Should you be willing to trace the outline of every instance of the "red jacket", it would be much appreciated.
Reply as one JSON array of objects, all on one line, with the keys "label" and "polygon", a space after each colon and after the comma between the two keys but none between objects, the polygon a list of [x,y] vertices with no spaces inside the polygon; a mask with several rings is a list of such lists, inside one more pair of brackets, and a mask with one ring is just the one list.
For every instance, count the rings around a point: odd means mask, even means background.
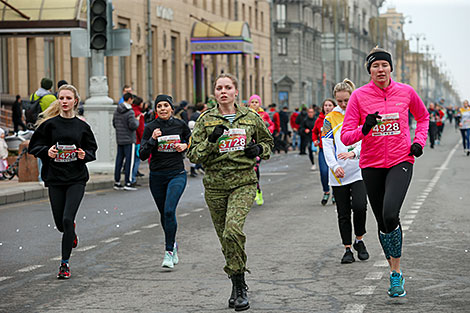
[{"label": "red jacket", "polygon": [[[143,135],[145,123],[143,114],[141,115],[139,121],[139,125],[136,131],[136,144],[140,144]],[[142,113],[140,107],[138,106],[132,106],[133,111],[134,109],[135,117],[139,116]]]},{"label": "red jacket", "polygon": [[271,109],[268,113],[270,117],[272,114],[272,120],[274,124],[274,131],[278,133],[280,133],[280,120],[279,113],[274,110],[276,109],[272,110]]},{"label": "red jacket", "polygon": [[319,148],[323,148],[322,142],[321,137],[322,139],[321,133],[322,135],[322,129],[325,117],[325,116],[322,111],[319,115],[315,122],[314,127],[312,130],[312,141],[314,142],[318,140],[319,142]]},{"label": "red jacket", "polygon": [[436,126],[442,126],[443,124],[443,119],[445,115],[446,114],[442,111],[444,110],[438,110],[439,118],[436,122]]},{"label": "red jacket", "polygon": [[293,130],[296,131],[298,130],[300,125],[296,123],[296,119],[299,114],[299,112],[294,111],[291,115],[290,120],[290,124]]}]

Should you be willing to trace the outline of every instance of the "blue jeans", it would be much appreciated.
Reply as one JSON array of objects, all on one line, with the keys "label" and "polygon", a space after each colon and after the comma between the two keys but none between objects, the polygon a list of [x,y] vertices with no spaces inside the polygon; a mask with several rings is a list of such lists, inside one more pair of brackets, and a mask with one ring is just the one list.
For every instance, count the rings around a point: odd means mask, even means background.
[{"label": "blue jeans", "polygon": [[134,144],[135,149],[135,153],[134,160],[135,160],[134,165],[132,171],[131,179],[131,183],[135,183],[136,181],[136,177],[140,164],[140,160],[141,162],[139,155],[140,144]]},{"label": "blue jeans", "polygon": [[185,189],[187,181],[187,176],[185,170],[175,170],[171,171],[166,171],[150,172],[149,180],[150,188],[153,197],[159,211],[160,212],[161,224],[165,234],[165,247],[166,251],[173,251],[177,229],[176,210],[177,205]]},{"label": "blue jeans", "polygon": [[114,178],[116,183],[120,183],[122,165],[124,161],[125,184],[130,184],[130,179],[131,169],[133,168],[134,156],[134,144],[126,144],[124,145],[118,145],[117,149],[117,153],[114,172]]},{"label": "blue jeans", "polygon": [[464,150],[469,150],[470,148],[470,128],[468,129],[460,129],[462,137],[463,144]]},{"label": "blue jeans", "polygon": [[293,131],[292,144],[293,149],[295,150],[298,145],[300,148],[300,140],[299,136],[298,131]]},{"label": "blue jeans", "polygon": [[325,159],[324,154],[323,148],[319,148],[318,159],[319,167],[320,171],[321,181],[323,187],[323,191],[325,192],[329,192],[330,191],[329,186],[329,175],[328,171],[329,169]]}]

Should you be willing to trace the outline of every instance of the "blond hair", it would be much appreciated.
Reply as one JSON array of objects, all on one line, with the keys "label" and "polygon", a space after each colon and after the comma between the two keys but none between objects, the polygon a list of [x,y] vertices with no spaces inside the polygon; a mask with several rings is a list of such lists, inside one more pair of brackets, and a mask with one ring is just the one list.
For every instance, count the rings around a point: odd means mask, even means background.
[{"label": "blond hair", "polygon": [[227,73],[222,73],[218,75],[214,81],[213,88],[213,90],[215,90],[217,82],[220,78],[227,78],[231,79],[232,82],[235,87],[236,90],[238,90],[238,80],[233,74]]},{"label": "blond hair", "polygon": [[[58,116],[61,112],[61,108],[60,101],[56,100],[50,104],[48,108],[41,113],[40,112],[39,117],[35,125],[35,127],[37,127],[46,121],[54,117]],[[74,105],[74,112],[76,116],[78,112],[78,105],[80,101],[80,97],[78,92],[76,88],[72,85],[62,85],[58,90],[58,96],[62,90],[67,90],[72,91],[73,94],[76,101]]]},{"label": "blond hair", "polygon": [[347,78],[346,78],[341,82],[336,84],[333,91],[333,96],[336,97],[336,93],[338,92],[345,91],[349,93],[350,95],[355,90],[355,86],[353,82]]}]

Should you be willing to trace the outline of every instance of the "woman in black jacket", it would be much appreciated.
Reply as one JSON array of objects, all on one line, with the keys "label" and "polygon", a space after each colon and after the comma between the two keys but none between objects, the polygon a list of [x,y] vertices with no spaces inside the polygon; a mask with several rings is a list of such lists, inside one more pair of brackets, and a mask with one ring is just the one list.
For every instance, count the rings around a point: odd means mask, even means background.
[{"label": "woman in black jacket", "polygon": [[312,145],[312,131],[314,127],[316,119],[315,114],[315,112],[313,108],[309,108],[307,111],[307,116],[301,121],[299,129],[299,133],[301,137],[303,139],[308,151],[310,161],[312,165],[311,168],[312,171],[316,170],[316,166],[314,162],[314,157]]},{"label": "woman in black jacket", "polygon": [[59,99],[55,101],[41,114],[37,124],[37,128],[33,135],[29,144],[29,153],[41,159],[43,164],[41,172],[41,177],[49,191],[49,198],[54,219],[57,229],[63,233],[62,240],[62,258],[58,275],[58,279],[66,279],[70,278],[69,260],[72,249],[78,245],[78,238],[75,232],[75,217],[84,194],[89,175],[86,163],[96,159],[95,154],[97,146],[93,133],[89,125],[76,116],[80,100],[77,89],[71,85],[62,85],[58,91]]},{"label": "woman in black jacket", "polygon": [[140,158],[143,161],[151,157],[149,183],[151,192],[160,214],[161,220],[161,224],[165,234],[165,252],[162,267],[168,268],[172,268],[179,262],[177,252],[178,247],[175,240],[177,228],[176,213],[176,208],[186,186],[187,177],[183,162],[184,158],[184,151],[187,149],[191,132],[189,128],[185,122],[179,119],[173,118],[174,110],[172,97],[167,95],[158,95],[155,101],[155,108],[158,115],[157,119],[146,125],[144,131],[139,152]]}]

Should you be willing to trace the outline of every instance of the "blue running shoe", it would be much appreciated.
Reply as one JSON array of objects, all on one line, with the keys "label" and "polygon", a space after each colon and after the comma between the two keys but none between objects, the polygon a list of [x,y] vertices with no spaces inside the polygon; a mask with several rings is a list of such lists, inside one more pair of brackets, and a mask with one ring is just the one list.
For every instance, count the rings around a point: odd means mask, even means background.
[{"label": "blue running shoe", "polygon": [[401,272],[399,273],[398,273],[394,270],[390,276],[390,287],[388,291],[388,295],[391,297],[403,297],[407,294],[404,288],[405,280]]}]

